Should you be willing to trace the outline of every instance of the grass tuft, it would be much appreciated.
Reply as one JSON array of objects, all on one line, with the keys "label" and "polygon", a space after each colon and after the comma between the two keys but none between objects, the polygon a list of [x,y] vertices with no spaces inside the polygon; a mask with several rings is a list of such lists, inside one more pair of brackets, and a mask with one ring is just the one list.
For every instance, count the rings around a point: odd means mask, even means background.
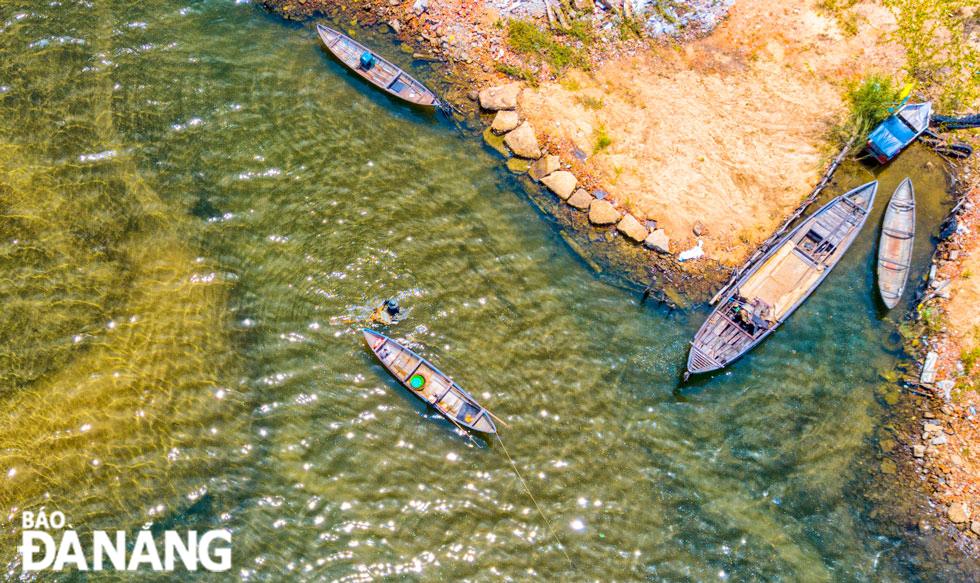
[{"label": "grass tuft", "polygon": [[538,87],[539,85],[536,74],[531,70],[499,62],[494,65],[496,71],[516,79],[520,79],[523,80],[533,87]]},{"label": "grass tuft", "polygon": [[594,147],[593,154],[597,153],[611,145],[613,141],[608,134],[604,124],[600,124],[593,132],[594,142]]}]

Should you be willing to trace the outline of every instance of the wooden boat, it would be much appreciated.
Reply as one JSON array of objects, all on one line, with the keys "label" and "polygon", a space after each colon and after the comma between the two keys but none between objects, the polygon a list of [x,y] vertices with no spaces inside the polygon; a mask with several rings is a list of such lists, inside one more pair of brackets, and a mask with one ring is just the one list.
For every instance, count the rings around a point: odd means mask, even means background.
[{"label": "wooden boat", "polygon": [[497,433],[496,427],[489,412],[447,376],[417,354],[388,337],[365,328],[362,333],[371,349],[388,371],[415,395],[432,406],[449,419],[464,427],[487,434]]},{"label": "wooden boat", "polygon": [[889,117],[870,133],[867,143],[867,149],[878,162],[884,164],[893,158],[903,149],[923,133],[929,126],[932,111],[931,102],[907,104],[898,109],[896,113]]},{"label": "wooden boat", "polygon": [[879,247],[877,272],[879,292],[884,303],[890,309],[895,307],[902,296],[909,276],[915,229],[915,204],[913,187],[910,178],[906,178],[894,191],[885,213]]},{"label": "wooden boat", "polygon": [[866,220],[877,190],[876,180],[837,197],[804,221],[778,243],[738,280],[700,328],[692,343],[687,366],[689,373],[701,373],[722,368],[755,347],[790,316],[822,282],[848,249]]},{"label": "wooden boat", "polygon": [[436,108],[441,105],[435,94],[421,83],[387,60],[374,53],[351,38],[331,28],[317,24],[317,30],[326,47],[343,63],[353,71],[371,83],[397,98],[419,106]]}]

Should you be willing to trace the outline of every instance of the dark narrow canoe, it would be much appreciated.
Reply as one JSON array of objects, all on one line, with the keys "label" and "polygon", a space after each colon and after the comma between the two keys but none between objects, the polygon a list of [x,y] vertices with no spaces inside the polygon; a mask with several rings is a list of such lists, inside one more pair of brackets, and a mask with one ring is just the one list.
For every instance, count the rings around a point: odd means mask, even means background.
[{"label": "dark narrow canoe", "polygon": [[371,349],[388,371],[416,396],[431,405],[442,414],[460,425],[479,432],[490,434],[496,433],[496,427],[488,411],[480,405],[475,400],[448,377],[416,353],[383,335],[364,328],[363,334]]},{"label": "dark narrow canoe", "polygon": [[822,282],[848,249],[866,220],[877,190],[877,180],[852,190],[834,199],[803,222],[777,244],[737,281],[700,328],[692,343],[687,368],[690,373],[701,373],[722,368],[755,347],[790,316]]},{"label": "dark narrow canoe", "polygon": [[[371,83],[399,99],[424,107],[438,107],[440,103],[435,94],[421,83],[393,64],[342,33],[317,23],[318,33],[325,45],[336,57],[353,71]],[[362,55],[370,55],[374,62],[367,69],[362,64]]]},{"label": "dark narrow canoe", "polygon": [[877,272],[879,288],[882,300],[889,309],[894,308],[902,297],[909,275],[915,228],[915,209],[914,190],[910,178],[906,178],[894,191],[885,213],[879,247]]},{"label": "dark narrow canoe", "polygon": [[906,104],[872,131],[867,142],[867,149],[879,163],[883,164],[894,158],[897,154],[926,130],[929,125],[932,111],[931,102],[912,104]]}]

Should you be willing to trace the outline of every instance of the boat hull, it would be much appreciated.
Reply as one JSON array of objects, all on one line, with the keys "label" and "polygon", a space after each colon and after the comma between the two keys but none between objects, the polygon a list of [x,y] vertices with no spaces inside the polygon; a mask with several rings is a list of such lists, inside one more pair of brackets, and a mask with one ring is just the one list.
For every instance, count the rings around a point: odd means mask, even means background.
[{"label": "boat hull", "polygon": [[414,395],[427,403],[453,422],[463,427],[486,434],[494,434],[497,430],[490,413],[447,376],[418,354],[390,338],[365,328],[362,332],[369,347],[389,373]]},{"label": "boat hull", "polygon": [[[328,27],[317,24],[318,34],[326,47],[336,58],[353,72],[391,96],[413,105],[428,109],[435,109],[441,105],[434,92],[403,70],[346,35]],[[367,57],[369,62],[366,66],[363,57]]]},{"label": "boat hull", "polygon": [[910,179],[906,178],[896,189],[889,202],[883,221],[878,254],[877,279],[880,297],[889,310],[896,306],[904,293],[909,275],[915,234],[915,207],[914,190]]},{"label": "boat hull", "polygon": [[865,223],[877,190],[877,180],[854,189],[836,198],[809,217],[782,239],[741,277],[704,322],[692,342],[687,365],[689,373],[704,373],[723,368],[757,346],[791,316],[819,286],[844,255]]}]

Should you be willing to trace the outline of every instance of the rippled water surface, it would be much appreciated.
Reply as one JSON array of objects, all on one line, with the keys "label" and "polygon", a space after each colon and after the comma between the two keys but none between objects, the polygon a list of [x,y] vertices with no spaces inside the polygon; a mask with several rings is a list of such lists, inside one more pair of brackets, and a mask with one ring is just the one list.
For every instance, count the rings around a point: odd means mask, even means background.
[{"label": "rippled water surface", "polygon": [[[5,349],[0,499],[10,514],[42,505],[63,510],[78,530],[228,528],[234,533],[234,568],[227,574],[177,573],[176,579],[267,581],[917,581],[901,531],[866,519],[866,479],[881,464],[872,435],[883,414],[873,390],[898,357],[887,349],[894,329],[873,294],[875,230],[890,192],[907,173],[916,178],[921,234],[935,230],[947,207],[938,159],[916,148],[883,173],[875,217],[819,292],[773,338],[720,374],[679,385],[687,344],[707,312],[669,314],[594,276],[540,217],[489,153],[432,116],[409,110],[372,91],[328,58],[310,29],[284,24],[246,3],[169,1],[13,2],[0,5],[3,244]],[[389,332],[429,358],[504,420],[501,437],[574,563],[571,567],[515,476],[501,443],[470,439],[418,403],[389,377],[363,344],[358,323],[379,301],[397,297],[408,316]],[[854,165],[842,171],[835,192],[871,179],[870,171]],[[12,541],[19,525],[6,524],[3,551],[12,578],[20,575]],[[930,251],[928,236],[917,247],[920,270]]]}]

